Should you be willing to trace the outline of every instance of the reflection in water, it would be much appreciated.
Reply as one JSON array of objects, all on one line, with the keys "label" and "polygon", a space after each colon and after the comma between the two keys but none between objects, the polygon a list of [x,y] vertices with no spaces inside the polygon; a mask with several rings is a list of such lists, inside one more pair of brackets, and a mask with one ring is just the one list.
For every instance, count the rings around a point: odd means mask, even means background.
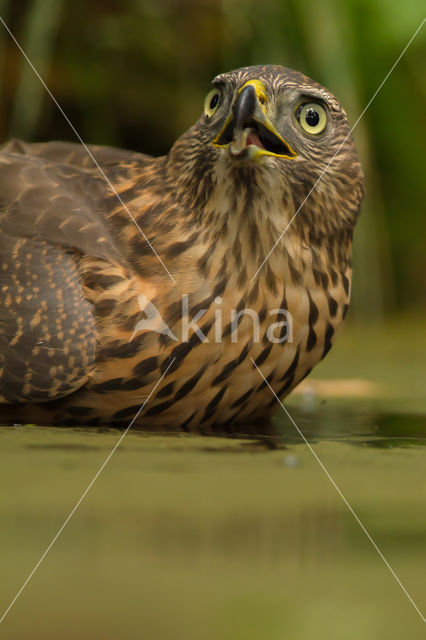
[{"label": "reflection in water", "polygon": [[[366,445],[374,447],[422,446],[426,444],[426,415],[389,414],[370,412],[363,410],[358,411],[352,407],[329,408],[325,407],[312,411],[306,411],[300,408],[291,408],[291,415],[306,438],[311,442],[323,440],[337,440],[341,439],[359,445]],[[286,416],[282,411],[276,416],[275,425],[281,437],[283,442],[294,444],[302,440]]]},{"label": "reflection in water", "polygon": [[[327,407],[309,408],[292,407],[290,411],[292,417],[305,437],[311,443],[326,441],[343,441],[350,444],[382,448],[421,446],[426,445],[426,416],[420,415],[378,413],[346,407]],[[175,438],[185,438],[193,443],[198,450],[208,453],[239,453],[283,449],[290,445],[303,444],[303,440],[283,411],[276,413],[272,430],[276,433],[271,435],[271,426],[267,426],[267,433],[263,433],[259,423],[253,434],[225,433],[214,438],[193,436],[184,434],[169,434],[167,449],[172,450],[176,449]],[[102,448],[96,441],[86,442],[66,441],[60,438],[54,442],[38,441],[25,444],[29,449],[38,449],[72,451],[94,451]],[[103,427],[67,428],[34,427],[36,425],[15,425],[14,427],[0,426],[1,431],[25,429],[33,427],[40,432],[49,433],[59,432],[85,435],[90,434],[106,434],[113,437],[120,430]],[[145,440],[148,449],[150,440],[157,435],[134,428],[131,434]]]},{"label": "reflection in water", "polygon": [[[424,630],[402,591],[286,416],[277,416],[278,437],[215,438],[194,436],[158,436],[130,430],[17,604],[15,613],[7,621],[10,640],[29,637],[96,638],[123,637],[247,640],[291,638],[295,640],[327,640],[369,638],[421,638]],[[291,406],[290,413],[420,608],[425,598],[424,583],[426,515],[425,450],[426,421],[423,416],[386,414],[323,406],[311,413]],[[0,505],[0,548],[8,551],[3,555],[0,602],[5,608],[119,438],[118,430],[41,428],[27,426],[0,428],[0,486],[5,487]],[[63,626],[66,620],[80,620],[86,634],[71,626],[68,636]],[[32,620],[37,620],[37,629],[29,628]]]}]

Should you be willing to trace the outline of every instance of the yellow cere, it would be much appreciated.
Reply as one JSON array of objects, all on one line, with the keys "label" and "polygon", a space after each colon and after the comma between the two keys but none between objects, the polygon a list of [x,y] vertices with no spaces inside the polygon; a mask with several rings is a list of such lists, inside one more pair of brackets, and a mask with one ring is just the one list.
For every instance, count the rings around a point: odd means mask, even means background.
[{"label": "yellow cere", "polygon": [[259,79],[254,79],[247,82],[242,86],[238,92],[238,94],[246,87],[251,85],[255,88],[256,94],[259,102],[264,113],[266,110],[267,96],[265,86]]}]

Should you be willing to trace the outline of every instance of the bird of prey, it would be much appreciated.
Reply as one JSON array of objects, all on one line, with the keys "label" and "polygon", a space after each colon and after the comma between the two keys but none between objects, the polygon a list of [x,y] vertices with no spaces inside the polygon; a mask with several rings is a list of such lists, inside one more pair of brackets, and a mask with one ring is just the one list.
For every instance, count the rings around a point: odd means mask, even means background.
[{"label": "bird of prey", "polygon": [[0,420],[4,423],[126,426],[132,421],[149,430],[216,432],[249,432],[265,422],[278,406],[259,369],[280,398],[289,393],[327,353],[348,309],[351,280],[351,242],[363,192],[363,177],[344,109],[327,89],[300,73],[279,65],[245,67],[215,77],[200,119],[175,142],[167,156],[154,157],[96,145],[88,148],[99,166],[81,145],[56,142],[28,144],[14,140],[0,147]]}]

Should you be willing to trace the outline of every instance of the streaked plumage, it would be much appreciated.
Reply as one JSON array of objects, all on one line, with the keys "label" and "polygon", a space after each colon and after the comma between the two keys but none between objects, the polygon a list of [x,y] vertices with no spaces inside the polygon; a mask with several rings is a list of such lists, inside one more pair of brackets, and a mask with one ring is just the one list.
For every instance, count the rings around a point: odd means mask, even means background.
[{"label": "streaked plumage", "polygon": [[[251,425],[268,417],[276,408],[276,402],[252,365],[252,356],[280,397],[288,393],[329,350],[349,304],[351,273],[351,241],[363,191],[363,177],[343,109],[329,91],[299,73],[277,66],[243,68],[215,78],[219,98],[209,98],[206,114],[176,142],[167,156],[155,158],[111,148],[91,147],[91,151],[174,278],[173,282],[83,147],[68,143],[25,144],[14,140],[0,151],[0,409],[3,421],[61,424],[114,424],[126,427],[174,357],[174,362],[136,422],[149,429],[220,430],[249,430]],[[188,295],[190,318],[207,308],[198,324],[210,341],[202,343],[194,333],[186,343],[148,329],[133,333],[143,316],[139,295],[152,302],[174,335],[182,335],[181,295]],[[265,338],[266,328],[279,318],[269,312],[287,308],[293,318],[293,341],[275,345]],[[321,104],[328,118],[324,133],[307,134],[297,120],[304,104]],[[256,309],[261,320],[261,342],[255,343],[250,318],[242,317],[236,342],[232,342],[229,322],[231,309]],[[253,276],[337,151],[336,157],[254,280]],[[217,309],[223,317],[220,342],[215,339]],[[264,156],[256,143],[267,150]]]}]

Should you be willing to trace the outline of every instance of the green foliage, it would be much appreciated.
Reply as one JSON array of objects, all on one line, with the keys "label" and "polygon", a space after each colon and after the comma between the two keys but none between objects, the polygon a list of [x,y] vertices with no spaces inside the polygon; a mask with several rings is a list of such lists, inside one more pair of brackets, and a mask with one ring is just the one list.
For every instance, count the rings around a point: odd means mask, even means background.
[{"label": "green foliage", "polygon": [[[221,71],[256,63],[279,63],[302,71],[329,87],[342,101],[354,123],[421,22],[423,13],[420,1],[350,0],[326,0],[313,4],[307,0],[145,0],[104,0],[64,2],[60,0],[0,0],[0,12],[85,142],[118,145],[156,155],[166,153],[175,139],[198,117],[211,78]],[[425,107],[426,79],[424,74],[425,26],[419,33],[353,132],[367,177],[366,201],[355,239],[354,311],[359,315],[379,317],[389,310],[423,305],[426,287],[425,224]],[[75,139],[74,134],[4,29],[0,24],[0,138],[15,136],[30,140]]]}]

